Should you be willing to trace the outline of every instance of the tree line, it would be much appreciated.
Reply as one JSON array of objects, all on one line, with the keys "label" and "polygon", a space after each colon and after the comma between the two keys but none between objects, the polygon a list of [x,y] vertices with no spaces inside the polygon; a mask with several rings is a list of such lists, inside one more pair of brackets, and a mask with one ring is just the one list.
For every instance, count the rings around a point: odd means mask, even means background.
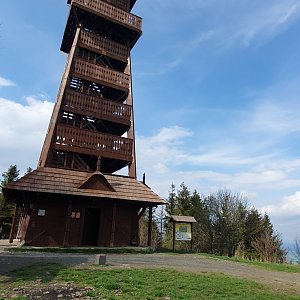
[{"label": "tree line", "polygon": [[[274,229],[269,217],[266,213],[262,215],[255,207],[250,207],[246,198],[241,194],[232,192],[228,190],[220,190],[209,195],[201,195],[195,189],[192,193],[186,185],[182,183],[177,191],[172,183],[167,200],[167,204],[164,211],[160,207],[156,215],[157,230],[159,231],[159,237],[158,244],[163,247],[170,248],[172,241],[172,228],[168,221],[171,215],[180,215],[193,216],[197,222],[193,226],[193,249],[196,251],[224,256],[238,256],[252,260],[258,260],[268,262],[284,262],[287,252],[283,245],[281,237]],[[179,248],[188,249],[189,243],[180,242]]]}]

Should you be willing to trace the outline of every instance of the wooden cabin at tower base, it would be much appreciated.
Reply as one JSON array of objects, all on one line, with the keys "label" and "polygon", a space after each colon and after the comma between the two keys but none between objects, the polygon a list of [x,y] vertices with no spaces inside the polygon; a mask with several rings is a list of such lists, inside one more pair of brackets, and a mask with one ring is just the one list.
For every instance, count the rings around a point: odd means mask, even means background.
[{"label": "wooden cabin at tower base", "polygon": [[154,193],[144,184],[133,178],[123,176],[103,174],[97,171],[92,173],[44,167],[36,170],[3,188],[3,193],[8,201],[16,204],[16,215],[12,232],[19,240],[29,246],[52,247],[58,246],[71,247],[87,246],[102,247],[112,247],[135,246],[139,245],[139,220],[147,208],[151,209],[156,206],[164,203],[164,200]]}]

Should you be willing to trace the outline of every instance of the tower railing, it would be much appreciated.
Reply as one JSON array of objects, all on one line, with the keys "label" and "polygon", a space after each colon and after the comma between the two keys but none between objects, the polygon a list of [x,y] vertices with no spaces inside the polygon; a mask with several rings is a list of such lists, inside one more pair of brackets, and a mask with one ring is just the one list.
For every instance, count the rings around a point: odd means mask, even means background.
[{"label": "tower railing", "polygon": [[91,33],[87,31],[81,31],[80,38],[80,44],[84,47],[90,48],[100,52],[105,55],[115,58],[116,58],[122,61],[127,62],[130,52],[129,48],[123,45],[102,37],[98,35]]},{"label": "tower railing", "polygon": [[131,159],[132,149],[132,145],[133,141],[130,139],[117,136],[100,133],[95,132],[86,130],[79,129],[71,126],[61,125],[56,125],[56,132],[54,144],[54,149],[91,155],[108,157],[121,159],[129,161]]},{"label": "tower railing", "polygon": [[96,64],[88,62],[78,58],[75,58],[72,70],[72,73],[77,76],[85,77],[88,80],[95,80],[105,84],[106,82],[110,86],[117,87],[115,88],[120,88],[123,90],[129,91],[130,80],[130,76],[126,74],[107,68],[102,67]]},{"label": "tower railing", "polygon": [[95,117],[100,117],[104,115],[111,120],[120,121],[124,120],[130,123],[131,111],[131,107],[128,105],[96,97],[79,92],[74,91],[67,89],[64,94],[63,103],[66,111],[88,114]]},{"label": "tower railing", "polygon": [[[96,13],[112,20],[113,21],[117,21],[122,23],[136,30],[141,31],[142,25],[142,19],[139,17],[125,11],[105,2],[101,0],[72,0],[72,5],[80,6]],[[111,1],[115,1],[117,0],[113,0]]]}]

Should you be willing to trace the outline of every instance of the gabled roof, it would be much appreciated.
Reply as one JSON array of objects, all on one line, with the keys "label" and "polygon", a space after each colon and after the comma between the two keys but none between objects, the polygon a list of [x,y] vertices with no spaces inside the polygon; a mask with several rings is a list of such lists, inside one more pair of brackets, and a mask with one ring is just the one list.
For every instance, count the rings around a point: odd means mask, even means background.
[{"label": "gabled roof", "polygon": [[180,216],[172,215],[170,216],[170,220],[171,222],[188,223],[196,223],[196,221],[194,217],[190,216]]},{"label": "gabled roof", "polygon": [[[17,191],[34,192],[60,194],[101,198],[143,202],[148,202],[155,205],[164,204],[164,200],[152,191],[149,187],[133,178],[124,176],[101,174],[103,173],[92,173],[54,168],[46,167],[40,167],[16,181],[9,184],[3,188],[4,195],[9,199],[12,192]],[[108,188],[100,187],[107,183]],[[99,180],[99,184],[97,184],[96,180]]]},{"label": "gabled roof", "polygon": [[87,177],[87,179],[78,187],[81,189],[104,190],[111,191],[115,191],[101,172],[96,172]]}]

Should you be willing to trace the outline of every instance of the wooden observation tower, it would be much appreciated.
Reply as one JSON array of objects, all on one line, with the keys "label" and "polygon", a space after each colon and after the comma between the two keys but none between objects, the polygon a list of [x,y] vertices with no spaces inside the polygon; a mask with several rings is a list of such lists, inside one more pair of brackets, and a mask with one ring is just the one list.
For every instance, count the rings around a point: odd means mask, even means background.
[{"label": "wooden observation tower", "polygon": [[[68,0],[70,10],[60,50],[67,53],[68,57],[55,105],[40,157],[37,169],[3,189],[6,199],[11,202],[15,202],[17,207],[11,237],[15,235],[27,244],[39,246],[121,246],[138,245],[138,222],[146,209],[164,203],[162,199],[151,191],[149,187],[136,180],[136,167],[130,51],[141,35],[142,19],[130,12],[137,0]],[[120,176],[112,174],[124,167],[128,167],[128,176]],[[19,218],[19,227],[16,223]]]},{"label": "wooden observation tower", "polygon": [[71,6],[69,15],[61,47],[62,52],[68,53],[68,59],[59,91],[57,102],[54,109],[40,159],[39,166],[44,167],[56,167],[75,170],[95,171],[98,157],[101,156],[101,172],[112,173],[126,166],[129,166],[129,176],[136,178],[132,92],[130,58],[130,51],[140,36],[142,23],[141,18],[129,13],[135,1],[129,0],[112,0],[108,1],[92,0],[74,0],[68,2]]}]

